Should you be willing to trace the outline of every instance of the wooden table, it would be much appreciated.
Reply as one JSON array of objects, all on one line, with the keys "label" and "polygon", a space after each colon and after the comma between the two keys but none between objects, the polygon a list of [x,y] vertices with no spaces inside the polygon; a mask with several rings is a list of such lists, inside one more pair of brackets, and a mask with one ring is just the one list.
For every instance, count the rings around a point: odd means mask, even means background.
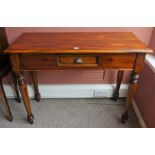
[{"label": "wooden table", "polygon": [[[131,70],[131,76],[129,82],[130,84],[124,110],[121,119],[124,124],[128,119],[128,111],[132,101],[137,85],[138,78],[141,71],[143,67],[146,53],[151,53],[152,51],[136,37],[136,36],[129,32],[78,32],[72,33],[24,33],[15,40],[5,52],[5,53],[10,55],[10,58],[13,70],[17,76],[20,90],[24,103],[27,113],[27,118],[30,123],[33,123],[34,117],[31,110],[30,102],[25,78],[23,72],[30,71],[34,71],[68,69],[82,70],[83,69],[114,69],[118,70],[116,90],[114,94],[114,100],[118,100],[117,99],[119,95],[119,90],[124,70]],[[37,81],[37,76],[35,76],[36,90],[38,86]]]}]

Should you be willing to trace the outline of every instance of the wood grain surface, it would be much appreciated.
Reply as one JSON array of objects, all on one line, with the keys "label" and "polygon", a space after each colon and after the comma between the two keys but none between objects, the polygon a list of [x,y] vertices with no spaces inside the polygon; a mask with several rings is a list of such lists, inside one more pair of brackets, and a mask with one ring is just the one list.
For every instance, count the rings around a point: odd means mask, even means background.
[{"label": "wood grain surface", "polygon": [[79,32],[51,33],[47,32],[49,33],[24,33],[19,36],[15,42],[14,41],[6,51],[5,49],[5,53],[13,54],[22,53],[75,53],[139,53],[137,52],[144,53],[149,53],[153,51],[149,49],[149,48],[136,37],[133,33],[129,32]]}]

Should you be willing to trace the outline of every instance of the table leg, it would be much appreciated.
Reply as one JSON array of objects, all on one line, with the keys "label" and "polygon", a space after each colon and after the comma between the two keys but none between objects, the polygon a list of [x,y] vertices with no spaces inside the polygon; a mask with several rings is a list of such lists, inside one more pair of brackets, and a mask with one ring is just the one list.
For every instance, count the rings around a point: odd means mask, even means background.
[{"label": "table leg", "polygon": [[27,86],[24,75],[21,71],[17,76],[18,77],[18,81],[20,90],[24,103],[27,113],[27,118],[30,123],[33,124],[34,117],[31,110],[30,102],[28,93]]},{"label": "table leg", "polygon": [[123,70],[119,70],[117,74],[117,82],[116,87],[113,98],[111,98],[115,101],[117,101],[119,97],[119,91],[123,77],[124,71]]},{"label": "table leg", "polygon": [[35,98],[37,102],[39,102],[41,98],[41,94],[40,96],[38,85],[37,72],[33,72],[35,71],[31,72],[31,76],[33,81],[35,92]]},{"label": "table leg", "polygon": [[16,99],[18,103],[21,103],[21,100],[19,91],[18,87],[17,78],[16,74],[12,71],[11,72],[11,76],[13,83],[16,94],[17,99],[16,97]]},{"label": "table leg", "polygon": [[2,103],[5,114],[8,120],[11,121],[13,120],[13,117],[10,110],[8,102],[6,96],[2,83],[2,81],[0,81],[0,95],[2,99]]},{"label": "table leg", "polygon": [[134,71],[132,71],[131,74],[130,79],[130,83],[128,91],[128,95],[126,100],[124,113],[123,114],[121,118],[122,123],[125,123],[128,119],[129,118],[128,113],[131,103],[132,105],[132,100],[136,90],[138,78],[139,78],[139,74]]}]

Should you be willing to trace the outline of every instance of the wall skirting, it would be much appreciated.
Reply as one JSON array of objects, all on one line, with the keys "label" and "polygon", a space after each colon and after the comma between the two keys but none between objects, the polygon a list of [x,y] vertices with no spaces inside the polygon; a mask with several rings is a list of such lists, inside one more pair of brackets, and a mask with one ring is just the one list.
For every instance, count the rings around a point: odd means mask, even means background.
[{"label": "wall skirting", "polygon": [[147,127],[145,123],[139,110],[134,100],[133,99],[132,105],[134,110],[136,114],[141,127],[143,128],[147,128]]},{"label": "wall skirting", "polygon": [[[115,87],[115,84],[41,84],[40,83],[39,88],[41,95],[42,98],[95,98],[112,97]],[[8,98],[12,98],[15,96],[14,93],[14,92],[11,86],[5,84],[4,87],[6,94]],[[120,97],[126,97],[127,94],[128,84],[122,84],[120,90]],[[34,93],[33,88],[31,85],[28,85],[28,89],[29,95],[32,99],[34,97]]]}]

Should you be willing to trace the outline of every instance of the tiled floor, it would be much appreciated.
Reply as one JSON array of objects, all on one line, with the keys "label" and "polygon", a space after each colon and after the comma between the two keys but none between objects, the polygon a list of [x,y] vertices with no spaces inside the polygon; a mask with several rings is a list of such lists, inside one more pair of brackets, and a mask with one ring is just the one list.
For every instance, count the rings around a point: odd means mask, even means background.
[{"label": "tiled floor", "polygon": [[31,100],[32,110],[35,117],[34,124],[32,125],[27,122],[25,109],[23,103],[16,103],[13,99],[9,99],[9,102],[12,113],[14,117],[14,118],[13,122],[10,122],[5,119],[2,111],[0,107],[0,126],[1,128],[10,127],[15,128],[13,127],[20,128],[29,128],[33,127],[34,128],[38,127],[47,128],[103,128],[131,128],[140,127],[136,116],[133,110],[131,108],[130,114],[129,112],[130,117],[128,122],[126,124],[122,124],[120,121],[120,117],[123,111],[123,104],[125,100],[124,99],[120,99],[116,102],[115,102],[110,99],[42,99],[40,103],[35,102],[33,99]]}]

